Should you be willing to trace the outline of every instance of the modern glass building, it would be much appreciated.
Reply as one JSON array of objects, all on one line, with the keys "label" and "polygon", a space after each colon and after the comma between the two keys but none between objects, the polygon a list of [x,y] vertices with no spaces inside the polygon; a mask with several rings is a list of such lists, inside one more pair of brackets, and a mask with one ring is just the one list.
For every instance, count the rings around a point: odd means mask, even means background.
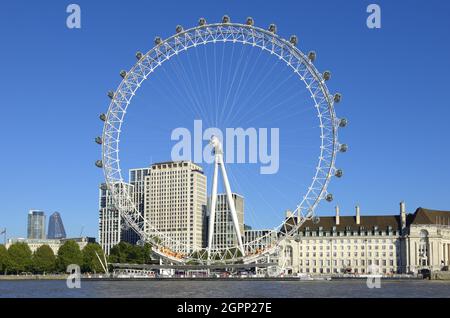
[{"label": "modern glass building", "polygon": [[48,229],[47,239],[62,239],[66,238],[66,234],[65,230],[61,216],[59,212],[55,212],[50,216],[49,220]]},{"label": "modern glass building", "polygon": [[30,210],[28,214],[28,222],[27,235],[28,239],[45,239],[45,215],[43,211],[35,210]]}]

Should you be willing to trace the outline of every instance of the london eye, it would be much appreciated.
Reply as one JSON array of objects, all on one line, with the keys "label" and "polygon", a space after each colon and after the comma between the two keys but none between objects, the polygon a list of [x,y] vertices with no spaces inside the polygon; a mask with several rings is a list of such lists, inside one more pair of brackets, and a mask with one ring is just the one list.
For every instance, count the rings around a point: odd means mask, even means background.
[{"label": "london eye", "polygon": [[[270,24],[266,29],[255,26],[252,17],[241,23],[232,22],[229,16],[224,16],[220,23],[209,23],[203,18],[199,19],[197,26],[185,29],[181,26],[177,26],[173,35],[165,39],[157,36],[154,40],[154,46],[145,53],[137,52],[136,56],[137,62],[127,71],[120,71],[121,81],[116,90],[106,93],[111,100],[107,113],[99,115],[103,125],[103,134],[94,141],[102,147],[102,158],[94,162],[96,166],[103,169],[106,185],[113,197],[115,205],[128,226],[136,232],[142,241],[150,243],[154,252],[172,262],[185,264],[228,263],[238,262],[251,263],[275,252],[284,239],[296,236],[299,229],[306,220],[318,221],[316,210],[322,200],[333,202],[333,194],[328,190],[331,179],[343,177],[343,170],[336,167],[336,155],[348,151],[348,146],[338,141],[338,130],[347,126],[347,119],[337,117],[335,107],[342,99],[341,93],[330,93],[326,83],[331,80],[331,71],[320,72],[315,65],[317,55],[313,50],[305,53],[298,48],[298,37],[293,35],[286,39],[278,35],[276,24]],[[296,191],[300,194],[294,199],[296,204],[284,207],[291,211],[288,217],[280,212],[278,224],[274,226],[274,230],[249,240],[239,242],[234,246],[215,248],[212,245],[194,248],[160,230],[139,211],[128,188],[122,171],[120,151],[121,137],[128,108],[144,83],[153,79],[156,73],[161,72],[171,60],[178,59],[188,51],[194,51],[202,47],[219,46],[243,46],[266,55],[269,63],[281,63],[290,73],[290,77],[286,81],[296,81],[302,83],[314,112],[309,119],[315,121],[317,127],[315,155],[316,160],[311,171],[311,180],[305,188],[299,185]],[[194,108],[199,115],[204,115],[205,109]],[[218,147],[218,140],[212,140],[214,147]],[[210,55],[209,59],[214,59],[216,55]],[[251,65],[252,59],[246,61]],[[293,137],[292,143],[298,141]],[[230,179],[231,187],[235,186]],[[195,95],[190,99],[195,101]],[[240,67],[241,71],[248,70]]]}]

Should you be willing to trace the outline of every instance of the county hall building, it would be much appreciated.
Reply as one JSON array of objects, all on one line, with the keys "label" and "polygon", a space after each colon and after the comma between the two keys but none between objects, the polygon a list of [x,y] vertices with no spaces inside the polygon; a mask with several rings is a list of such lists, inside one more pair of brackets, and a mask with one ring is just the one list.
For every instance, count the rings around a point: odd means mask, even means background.
[{"label": "county hall building", "polygon": [[[337,206],[335,216],[321,217],[319,222],[315,223],[309,220],[301,226],[297,235],[290,239],[286,239],[282,242],[279,260],[280,266],[285,268],[285,274],[327,274],[348,273],[361,274],[373,272],[374,268],[381,274],[416,274],[423,269],[435,270],[448,269],[450,250],[450,212],[431,210],[420,208],[410,215],[406,212],[405,203],[401,202],[399,215],[362,216],[357,205],[354,216],[341,216]],[[286,222],[295,222],[293,217]]]}]

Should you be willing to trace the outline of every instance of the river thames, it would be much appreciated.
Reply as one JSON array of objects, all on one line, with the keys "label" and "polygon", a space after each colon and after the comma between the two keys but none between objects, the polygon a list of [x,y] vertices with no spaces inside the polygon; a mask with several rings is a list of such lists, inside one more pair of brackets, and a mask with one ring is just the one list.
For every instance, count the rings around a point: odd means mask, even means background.
[{"label": "river thames", "polygon": [[365,280],[306,281],[162,281],[158,280],[152,281],[82,281],[80,289],[68,289],[64,280],[24,280],[20,281],[0,281],[0,298],[24,297],[31,298],[61,297],[68,298],[75,297],[80,298],[117,297],[124,298],[128,297],[187,298],[198,298],[220,297],[227,298],[287,298],[346,297],[355,298],[392,297],[408,298],[413,297],[439,297],[450,298],[450,281],[425,281],[421,280],[401,281],[381,281],[381,288],[368,288]]}]

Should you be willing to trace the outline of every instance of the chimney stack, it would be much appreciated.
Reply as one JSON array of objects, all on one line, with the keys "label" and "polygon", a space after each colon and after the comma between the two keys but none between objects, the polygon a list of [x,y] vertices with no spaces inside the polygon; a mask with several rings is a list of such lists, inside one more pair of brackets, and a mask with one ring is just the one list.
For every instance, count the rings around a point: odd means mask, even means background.
[{"label": "chimney stack", "polygon": [[359,205],[356,205],[356,224],[359,225],[360,225],[360,209]]},{"label": "chimney stack", "polygon": [[339,225],[340,223],[340,211],[339,206],[336,206],[335,208],[336,214],[335,221],[336,225]]},{"label": "chimney stack", "polygon": [[292,218],[293,216],[293,214],[291,210],[287,210],[286,209],[285,214],[286,219]]},{"label": "chimney stack", "polygon": [[401,228],[403,231],[406,227],[406,208],[405,203],[406,202],[402,201],[400,203],[400,214],[401,224]]}]

